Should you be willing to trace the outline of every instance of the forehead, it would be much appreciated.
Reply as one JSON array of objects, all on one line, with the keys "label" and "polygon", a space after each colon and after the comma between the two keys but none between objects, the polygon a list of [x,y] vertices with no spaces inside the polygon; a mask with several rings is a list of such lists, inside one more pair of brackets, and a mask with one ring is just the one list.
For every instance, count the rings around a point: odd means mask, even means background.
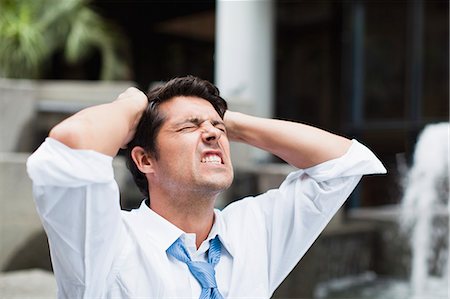
[{"label": "forehead", "polygon": [[161,103],[160,107],[160,111],[162,111],[168,121],[172,120],[174,121],[181,120],[195,117],[200,118],[217,119],[215,118],[221,119],[219,115],[210,102],[204,99],[198,97],[188,96],[178,96],[165,102]]}]

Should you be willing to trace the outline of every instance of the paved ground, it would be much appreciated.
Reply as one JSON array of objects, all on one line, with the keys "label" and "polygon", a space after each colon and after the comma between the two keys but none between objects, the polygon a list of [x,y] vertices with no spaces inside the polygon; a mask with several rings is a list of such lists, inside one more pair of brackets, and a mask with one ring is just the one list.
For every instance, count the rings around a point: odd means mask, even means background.
[{"label": "paved ground", "polygon": [[56,299],[56,283],[52,273],[47,271],[36,269],[31,270],[26,270],[7,272],[0,273],[0,299]]}]

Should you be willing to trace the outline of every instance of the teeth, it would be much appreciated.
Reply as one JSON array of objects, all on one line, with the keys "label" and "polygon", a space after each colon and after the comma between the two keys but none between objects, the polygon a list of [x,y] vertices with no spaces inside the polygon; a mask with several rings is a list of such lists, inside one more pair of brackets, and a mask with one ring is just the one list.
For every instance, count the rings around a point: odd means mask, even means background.
[{"label": "teeth", "polygon": [[221,158],[217,155],[206,155],[202,160],[201,162],[204,163],[209,163],[220,164],[222,163]]}]

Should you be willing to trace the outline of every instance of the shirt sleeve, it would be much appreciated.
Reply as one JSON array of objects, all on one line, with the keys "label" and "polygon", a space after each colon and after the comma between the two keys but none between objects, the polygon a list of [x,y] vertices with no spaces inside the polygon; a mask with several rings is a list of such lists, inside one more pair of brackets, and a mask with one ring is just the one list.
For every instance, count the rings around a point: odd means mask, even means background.
[{"label": "shirt sleeve", "polygon": [[354,139],[350,148],[342,157],[328,161],[307,169],[299,170],[290,174],[281,185],[279,189],[273,190],[252,199],[252,205],[256,211],[261,211],[260,218],[255,221],[264,224],[262,229],[266,236],[268,244],[269,288],[272,293],[299,261],[316,239],[356,186],[363,175],[379,173],[385,173],[386,169],[370,150]]},{"label": "shirt sleeve", "polygon": [[100,298],[112,278],[114,263],[114,257],[120,249],[120,240],[123,230],[121,217],[118,187],[114,179],[111,157],[89,150],[75,150],[68,147],[54,139],[49,138],[30,156],[27,162],[27,171],[33,182],[33,192],[38,213],[48,236],[54,271],[57,279],[59,296],[67,298]]}]

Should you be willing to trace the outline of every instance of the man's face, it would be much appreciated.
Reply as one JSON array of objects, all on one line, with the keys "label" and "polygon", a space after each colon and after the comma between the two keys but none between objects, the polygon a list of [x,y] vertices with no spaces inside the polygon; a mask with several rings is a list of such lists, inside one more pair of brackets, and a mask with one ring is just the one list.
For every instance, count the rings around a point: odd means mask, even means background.
[{"label": "man's face", "polygon": [[233,178],[233,171],[230,156],[229,144],[224,123],[212,105],[206,100],[196,97],[186,97],[180,96],[163,103],[159,106],[160,112],[166,117],[156,139],[157,148],[159,155],[157,160],[153,159],[153,170],[151,186],[156,184],[167,191],[184,192],[196,192],[202,194],[217,194],[230,186]]}]

